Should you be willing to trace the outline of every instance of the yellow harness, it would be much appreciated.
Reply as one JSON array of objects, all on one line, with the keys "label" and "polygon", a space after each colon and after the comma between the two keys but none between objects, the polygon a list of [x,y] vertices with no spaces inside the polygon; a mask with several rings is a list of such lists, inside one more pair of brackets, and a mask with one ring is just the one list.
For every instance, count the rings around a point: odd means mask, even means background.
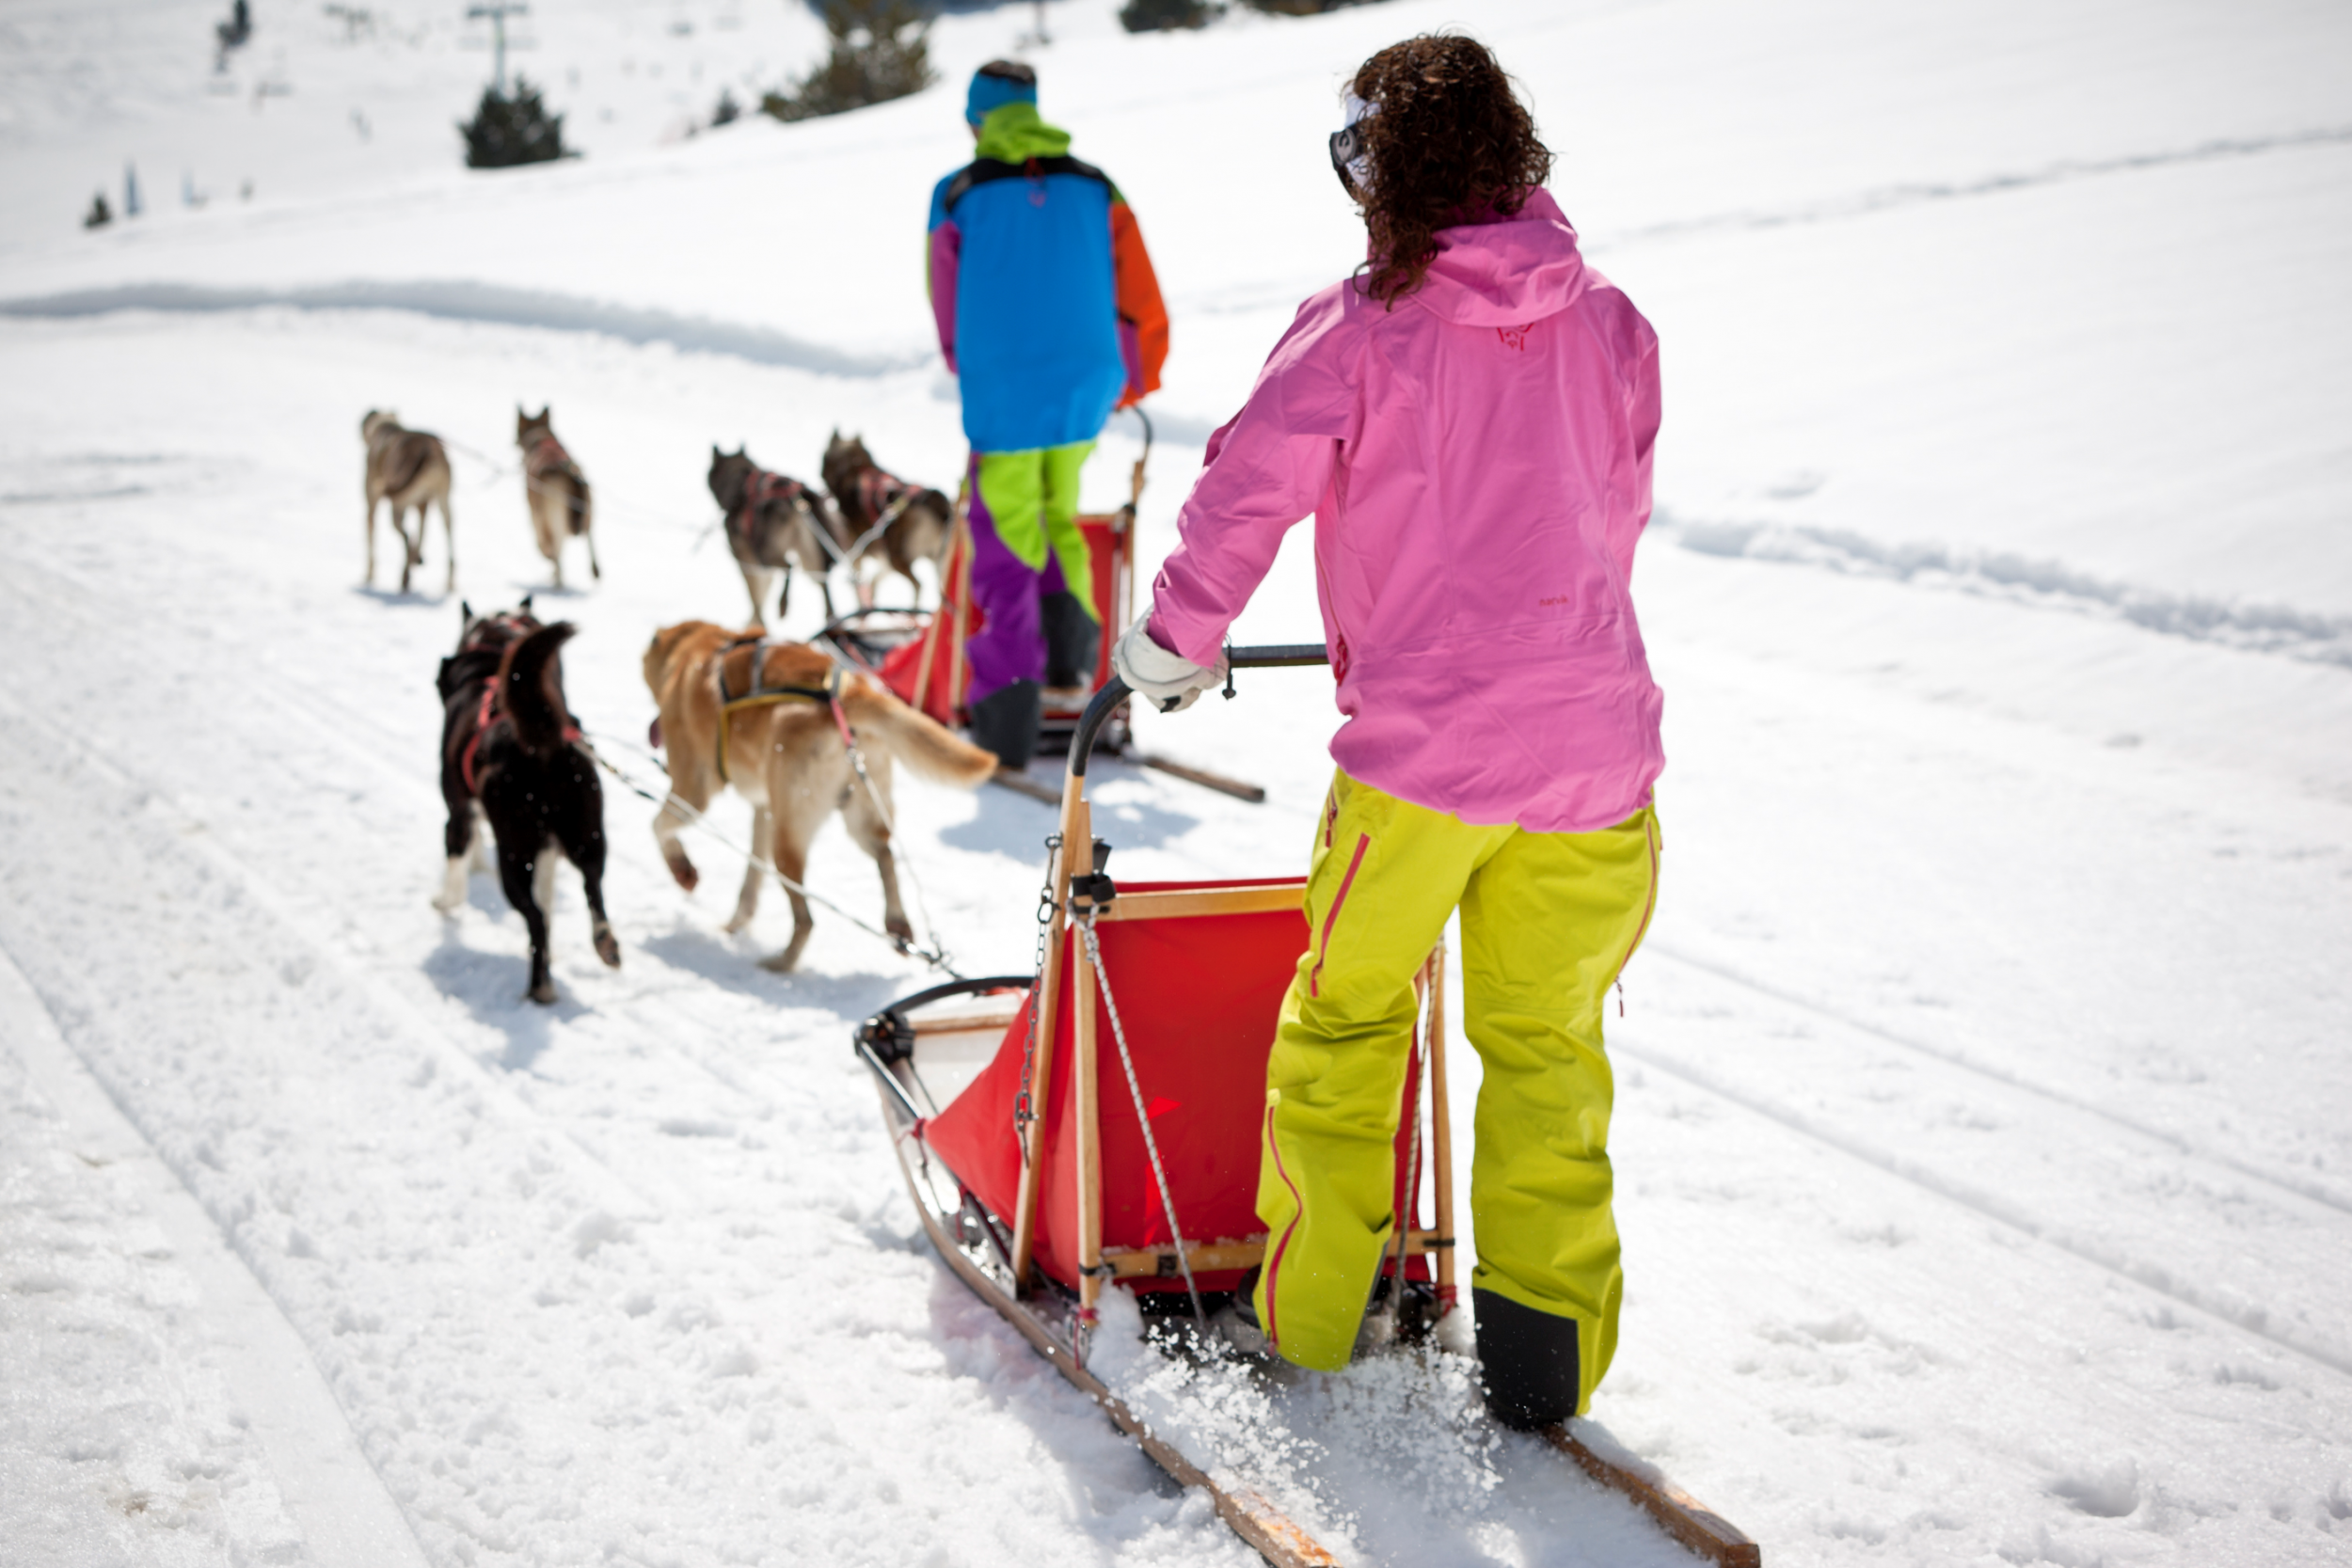
[{"label": "yellow harness", "polygon": [[[837,666],[830,670],[826,685],[820,688],[789,684],[770,686],[764,680],[766,655],[771,648],[783,645],[759,636],[740,638],[723,647],[713,670],[720,701],[717,751],[718,770],[723,781],[731,782],[727,763],[732,714],[739,709],[771,705],[788,701],[811,701],[826,705],[847,744],[854,745],[839,699],[842,687],[842,672]],[[726,689],[725,657],[747,645],[753,649],[747,691],[732,696]]]}]

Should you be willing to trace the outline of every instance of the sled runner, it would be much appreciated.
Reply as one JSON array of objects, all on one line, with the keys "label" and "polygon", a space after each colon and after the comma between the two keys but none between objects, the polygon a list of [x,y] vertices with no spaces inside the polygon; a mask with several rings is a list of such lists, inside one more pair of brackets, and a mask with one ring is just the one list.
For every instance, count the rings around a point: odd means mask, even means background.
[{"label": "sled runner", "polygon": [[[925,1228],[949,1267],[1182,1484],[1203,1488],[1233,1530],[1279,1568],[1339,1561],[1242,1476],[1202,1468],[1147,1423],[1090,1366],[1104,1288],[1122,1288],[1184,1354],[1218,1355],[1209,1316],[1230,1309],[1246,1272],[1263,1262],[1268,1240],[1254,1212],[1266,1066],[1283,997],[1308,942],[1303,878],[1118,884],[1106,870],[1111,847],[1093,837],[1085,786],[1093,736],[1129,694],[1108,673],[1072,736],[1058,834],[1050,840],[1035,974],[953,982],[897,1001],[858,1026],[854,1048],[876,1076],[893,1148]],[[1415,978],[1420,1011],[1394,1143],[1396,1227],[1373,1300],[1402,1338],[1418,1338],[1454,1306],[1452,1155],[1445,1069],[1443,944]],[[1545,1437],[1594,1478],[1633,1497],[1685,1546],[1727,1568],[1759,1562],[1755,1544],[1671,1487],[1555,1426]],[[1231,650],[1233,669],[1324,662],[1321,646]]]}]

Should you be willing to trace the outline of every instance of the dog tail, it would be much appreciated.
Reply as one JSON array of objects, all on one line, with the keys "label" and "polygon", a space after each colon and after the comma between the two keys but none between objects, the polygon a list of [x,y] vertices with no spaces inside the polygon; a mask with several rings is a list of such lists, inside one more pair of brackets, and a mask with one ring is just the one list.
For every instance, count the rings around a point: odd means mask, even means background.
[{"label": "dog tail", "polygon": [[500,677],[501,703],[522,747],[534,754],[550,755],[566,744],[564,731],[569,720],[562,688],[558,651],[576,634],[575,625],[561,621],[534,631],[507,650]]},{"label": "dog tail", "polygon": [[847,684],[842,705],[854,725],[878,734],[894,758],[929,782],[970,789],[985,782],[996,770],[995,755],[960,738],[940,724],[869,681],[857,677]]}]

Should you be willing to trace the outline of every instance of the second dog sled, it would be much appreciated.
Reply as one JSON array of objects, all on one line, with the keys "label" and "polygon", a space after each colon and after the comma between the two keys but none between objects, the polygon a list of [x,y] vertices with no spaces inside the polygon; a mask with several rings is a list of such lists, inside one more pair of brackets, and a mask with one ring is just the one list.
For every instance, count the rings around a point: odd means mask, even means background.
[{"label": "second dog sled", "polygon": [[[936,610],[865,608],[833,619],[820,636],[836,653],[886,684],[902,700],[951,729],[968,725],[970,673],[964,647],[986,623],[971,591],[973,551],[968,519],[969,481],[957,495],[952,546],[941,572],[941,604]],[[1076,520],[1092,560],[1092,600],[1105,612],[1092,663],[1071,684],[1046,686],[1040,724],[1040,752],[1053,754],[1067,751],[1093,697],[1112,681],[1111,643],[1135,616],[1135,524],[1152,441],[1152,424],[1139,408],[1133,410],[1143,422],[1143,451],[1132,466],[1129,499],[1113,513],[1082,515]],[[1092,742],[1098,751],[1254,803],[1263,800],[1263,788],[1194,767],[1134,751],[1125,714],[1116,711],[1099,724]],[[998,781],[1049,803],[1059,803],[1051,787],[1022,773],[1000,773]]]},{"label": "second dog sled", "polygon": [[[1308,942],[1303,878],[1119,883],[1108,873],[1109,846],[1093,836],[1085,788],[1093,739],[1129,695],[1110,674],[1079,719],[1069,750],[1059,832],[1050,842],[1035,973],[935,986],[892,1004],[858,1027],[854,1047],[877,1078],[891,1143],[925,1228],[947,1265],[1182,1484],[1203,1489],[1230,1527],[1279,1568],[1311,1568],[1341,1561],[1245,1473],[1188,1455],[1105,1379],[1098,1360],[1107,1291],[1129,1291],[1163,1351],[1216,1361],[1245,1273],[1262,1261],[1268,1241],[1254,1212],[1265,1066],[1283,996]],[[1394,1142],[1396,1234],[1380,1268],[1374,1312],[1395,1338],[1419,1339],[1454,1305],[1454,1211],[1441,942],[1415,978],[1420,1011]],[[1589,1475],[1632,1498],[1677,1542],[1725,1568],[1760,1562],[1755,1544],[1627,1455],[1605,1454],[1563,1425],[1543,1435]],[[1323,662],[1322,648],[1232,649],[1234,669]]]}]

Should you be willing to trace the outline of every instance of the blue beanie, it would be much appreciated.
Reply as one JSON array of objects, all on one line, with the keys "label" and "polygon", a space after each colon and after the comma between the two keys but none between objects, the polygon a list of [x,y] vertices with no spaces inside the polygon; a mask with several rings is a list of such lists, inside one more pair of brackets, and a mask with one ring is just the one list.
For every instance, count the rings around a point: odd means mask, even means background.
[{"label": "blue beanie", "polygon": [[993,73],[985,66],[972,79],[967,95],[965,117],[968,122],[976,126],[981,124],[992,111],[1009,103],[1037,103],[1037,90],[1034,82],[1022,82]]}]

